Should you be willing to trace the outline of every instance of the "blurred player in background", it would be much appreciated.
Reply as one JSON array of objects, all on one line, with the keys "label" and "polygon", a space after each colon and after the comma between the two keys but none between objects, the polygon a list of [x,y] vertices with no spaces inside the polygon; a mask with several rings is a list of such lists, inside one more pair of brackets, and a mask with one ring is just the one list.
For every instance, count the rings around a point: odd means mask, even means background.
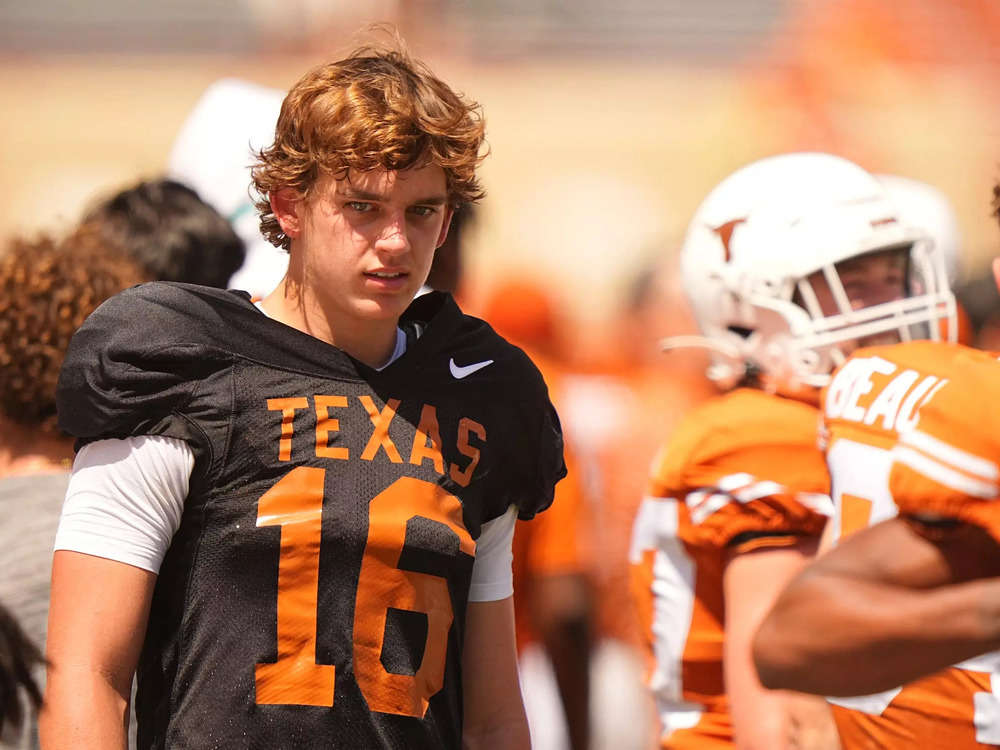
[{"label": "blurred player in background", "polygon": [[692,334],[697,328],[681,284],[676,264],[655,262],[639,268],[624,295],[613,325],[614,340],[606,347],[603,361],[588,363],[583,376],[569,382],[564,424],[582,442],[585,455],[594,460],[588,467],[588,478],[599,501],[597,516],[599,595],[599,625],[602,636],[620,646],[637,647],[640,641],[629,591],[629,548],[633,523],[646,487],[650,465],[667,434],[671,433],[686,414],[719,392],[704,376],[706,358],[703,351],[684,348],[665,356],[660,343],[665,336]]},{"label": "blurred player in background", "polygon": [[[936,747],[957,749],[1000,745],[1000,699],[996,680],[1000,643],[1000,457],[995,430],[1000,418],[995,391],[1000,374],[996,356],[955,344],[911,339],[934,338],[941,320],[953,319],[954,309],[934,247],[917,241],[909,252],[911,263],[900,280],[903,300],[893,309],[861,311],[872,325],[879,321],[896,343],[855,350],[834,376],[823,397],[824,431],[837,508],[833,526],[838,543],[791,582],[761,627],[755,642],[755,659],[765,684],[834,696],[834,713],[845,747]],[[994,207],[1000,217],[1000,185],[995,189]]]},{"label": "blurred player in background", "polygon": [[[515,618],[525,700],[534,748],[539,749],[568,747],[572,750],[588,750],[591,741],[590,672],[594,636],[592,500],[587,494],[579,460],[574,457],[572,440],[567,439],[566,451],[567,475],[557,487],[552,508],[536,519],[516,524],[513,548]],[[522,279],[511,279],[495,285],[483,306],[482,315],[499,333],[524,349],[541,370],[557,407],[563,409],[563,384],[567,367],[561,323],[554,301],[543,289]],[[553,678],[558,696],[551,696]]]},{"label": "blurred player in background", "polygon": [[[643,494],[651,462],[665,434],[669,434],[683,416],[718,391],[703,377],[705,357],[703,351],[689,349],[664,357],[659,343],[664,335],[690,333],[696,328],[672,263],[664,263],[662,248],[658,248],[656,259],[638,266],[621,296],[617,309],[598,350],[591,341],[574,340],[575,355],[570,362],[570,372],[561,380],[559,409],[568,441],[572,443],[582,469],[581,480],[591,504],[593,555],[590,566],[595,588],[595,643],[592,661],[592,734],[594,747],[621,750],[648,747],[655,734],[652,701],[642,682],[645,650],[629,589],[629,549],[632,526]],[[595,332],[584,328],[583,334],[591,338]]]},{"label": "blurred player in background", "polygon": [[231,277],[244,263],[245,253],[244,243],[226,220],[191,188],[174,180],[158,179],[142,181],[99,201],[86,212],[82,221],[92,226],[105,241],[128,252],[145,269],[148,279],[174,281],[226,288]]},{"label": "blurred player in background", "polygon": [[914,240],[899,224],[884,190],[872,176],[850,162],[830,155],[805,153],[766,158],[735,172],[710,193],[693,217],[681,254],[683,280],[704,338],[686,337],[666,341],[667,346],[701,345],[713,351],[708,377],[728,391],[693,411],[682,423],[656,460],[647,496],[636,519],[632,547],[636,591],[651,657],[649,684],[656,698],[664,748],[744,748],[837,747],[836,737],[826,705],[814,698],[765,690],[757,680],[751,659],[751,637],[780,590],[814,553],[832,509],[827,471],[816,438],[818,392],[841,355],[832,343],[847,339],[840,320],[825,317],[809,279],[834,273],[838,261],[871,252],[881,261],[876,278],[852,278],[836,299],[846,310],[879,302],[899,275],[894,248]]},{"label": "blurred player in background", "polygon": [[473,204],[465,204],[455,208],[446,241],[437,250],[424,286],[424,291],[431,290],[449,292],[461,303],[463,299],[462,288],[464,265],[464,250],[467,241],[466,236],[476,220],[475,208]]},{"label": "blurred player in background", "polygon": [[[68,482],[73,440],[56,426],[56,393],[58,376],[71,336],[93,310],[108,297],[147,278],[119,247],[109,246],[92,228],[82,228],[63,238],[11,239],[0,258],[0,433],[0,599],[21,624],[29,640],[41,647],[45,643],[53,540]],[[32,717],[18,732],[11,712],[12,725],[0,741],[2,747],[37,748],[37,728]],[[8,657],[16,657],[18,634],[9,619],[3,628],[8,638]],[[0,667],[19,680],[14,662],[3,658]],[[0,699],[15,701],[15,694],[0,686]],[[27,650],[23,657],[26,664],[37,662]],[[33,676],[41,681],[43,670],[37,668]],[[14,713],[16,705],[9,703],[6,710]]]},{"label": "blurred player in background", "polygon": [[453,207],[478,199],[484,127],[478,106],[463,99],[397,45],[364,48],[305,74],[285,98],[272,145],[262,151],[253,173],[262,233],[289,252],[288,272],[274,291],[255,305],[245,293],[163,283],[140,286],[102,306],[75,335],[60,382],[60,422],[82,440],[56,543],[49,642],[50,671],[42,727],[49,746],[122,746],[129,685],[138,665],[139,746],[523,748],[529,743],[517,678],[509,561],[514,522],[545,509],[564,470],[559,424],[539,373],[526,357],[440,292],[414,299],[447,232]]}]

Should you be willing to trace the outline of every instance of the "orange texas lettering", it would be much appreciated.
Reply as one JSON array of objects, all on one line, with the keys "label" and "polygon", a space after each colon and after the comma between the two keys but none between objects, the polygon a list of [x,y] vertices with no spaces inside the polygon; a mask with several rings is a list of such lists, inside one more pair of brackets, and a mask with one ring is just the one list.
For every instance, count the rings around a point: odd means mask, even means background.
[{"label": "orange texas lettering", "polygon": [[[436,406],[422,404],[417,426],[408,425],[409,445],[398,446],[389,433],[400,405],[400,399],[389,398],[381,409],[370,395],[362,395],[352,399],[342,395],[316,395],[266,399],[267,410],[281,414],[278,447],[279,461],[291,461],[297,418],[309,414],[315,417],[313,448],[316,457],[343,460],[354,458],[367,461],[387,460],[393,463],[407,463],[418,466],[429,461],[436,472],[442,475],[446,473],[460,486],[468,486],[481,456],[481,449],[487,438],[485,426],[465,416],[459,420],[455,450],[469,460],[461,465],[450,463],[447,467],[441,450],[442,442]],[[353,456],[350,447],[330,436],[341,432],[341,423],[349,409],[363,408],[369,417],[370,427],[363,436],[364,448]]]}]

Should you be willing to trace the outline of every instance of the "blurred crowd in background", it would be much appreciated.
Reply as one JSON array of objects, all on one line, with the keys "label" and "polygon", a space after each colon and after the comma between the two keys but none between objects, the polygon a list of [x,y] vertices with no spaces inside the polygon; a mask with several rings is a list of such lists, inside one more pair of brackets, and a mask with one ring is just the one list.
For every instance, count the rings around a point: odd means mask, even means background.
[{"label": "blurred crowd in background", "polygon": [[[818,150],[845,156],[874,173],[902,176],[933,187],[950,211],[941,221],[938,238],[948,244],[968,340],[1000,349],[1000,304],[987,267],[998,246],[987,196],[1000,171],[1000,10],[995,0],[636,0],[567,2],[390,0],[356,3],[303,0],[204,0],[154,4],[44,0],[0,6],[0,87],[6,116],[0,122],[0,179],[5,188],[0,214],[8,254],[41,235],[63,248],[63,263],[86,262],[90,231],[132,255],[139,265],[120,279],[175,278],[266,293],[279,281],[285,256],[260,238],[247,187],[252,148],[267,146],[284,90],[307,68],[354,47],[367,23],[395,24],[413,52],[484,107],[491,158],[483,168],[486,201],[463,214],[433,270],[430,285],[454,292],[465,310],[482,317],[539,361],[564,422],[575,481],[561,490],[569,499],[519,532],[515,562],[527,706],[540,748],[583,747],[559,722],[559,699],[589,702],[591,747],[647,747],[652,738],[627,579],[628,538],[655,450],[685,412],[711,394],[698,350],[660,352],[660,338],[695,331],[676,273],[676,253],[690,215],[711,186],[742,164],[781,151]],[[203,199],[218,215],[181,230],[180,245],[202,235],[194,263],[155,264],[169,208],[186,215]],[[591,682],[565,669],[581,651],[591,653]],[[44,637],[44,618],[14,608],[35,636]],[[206,246],[227,247],[211,270],[204,261]],[[10,580],[0,588],[8,605],[15,601]],[[116,225],[116,210],[139,224]],[[28,264],[11,278],[34,274]]]}]

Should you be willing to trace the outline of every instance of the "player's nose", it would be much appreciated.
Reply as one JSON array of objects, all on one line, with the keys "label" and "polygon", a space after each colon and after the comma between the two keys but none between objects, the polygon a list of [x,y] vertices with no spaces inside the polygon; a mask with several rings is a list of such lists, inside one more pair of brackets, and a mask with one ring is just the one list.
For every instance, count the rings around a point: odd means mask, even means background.
[{"label": "player's nose", "polygon": [[903,299],[905,295],[899,284],[888,282],[886,283],[869,285],[859,294],[852,297],[851,302],[852,309],[856,310]]},{"label": "player's nose", "polygon": [[387,253],[398,254],[406,252],[409,248],[409,242],[404,212],[394,212],[388,215],[376,241],[376,249]]}]

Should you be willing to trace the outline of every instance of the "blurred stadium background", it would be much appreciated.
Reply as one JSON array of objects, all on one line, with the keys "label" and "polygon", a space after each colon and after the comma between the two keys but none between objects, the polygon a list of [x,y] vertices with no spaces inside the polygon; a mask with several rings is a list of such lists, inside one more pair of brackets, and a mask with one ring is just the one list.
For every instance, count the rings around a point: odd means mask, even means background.
[{"label": "blurred stadium background", "polygon": [[175,0],[166,4],[120,0],[4,0],[0,6],[0,179],[4,187],[0,221],[7,233],[70,224],[94,194],[161,171],[180,125],[206,86],[227,75],[286,89],[307,67],[350,49],[361,28],[374,20],[395,23],[417,56],[485,107],[492,156],[483,170],[489,195],[472,236],[467,268],[469,298],[488,293],[491,281],[511,275],[538,280],[590,335],[580,345],[598,345],[637,271],[674,253],[690,214],[709,188],[738,165],[788,148],[831,150],[872,169],[932,182],[954,202],[964,240],[962,275],[978,271],[998,246],[988,207],[989,186],[1000,173],[1000,5],[994,0],[374,0]]},{"label": "blurred stadium background", "polygon": [[[902,175],[936,185],[953,203],[962,235],[959,281],[981,274],[1000,246],[989,204],[990,188],[1000,175],[1000,3],[995,0],[353,0],[175,0],[158,3],[129,0],[0,0],[0,226],[4,236],[70,227],[94,198],[163,172],[180,128],[207,86],[229,76],[285,90],[309,67],[349,51],[372,21],[397,26],[413,51],[447,81],[483,104],[492,154],[482,172],[488,193],[466,242],[464,303],[477,312],[511,279],[533,284],[552,307],[523,291],[496,315],[562,343],[562,358],[592,376],[566,380],[557,401],[593,495],[600,633],[625,643],[633,640],[625,565],[630,526],[653,451],[686,408],[706,394],[699,351],[646,360],[658,337],[690,327],[670,270],[689,218],[707,191],[735,168],[769,154],[790,150],[825,150],[853,159],[873,172]],[[603,677],[596,685],[607,726],[596,726],[594,747],[627,750],[644,745],[646,731],[632,689],[639,669],[627,659],[619,680]],[[549,315],[564,327],[557,335],[544,325]]]}]

